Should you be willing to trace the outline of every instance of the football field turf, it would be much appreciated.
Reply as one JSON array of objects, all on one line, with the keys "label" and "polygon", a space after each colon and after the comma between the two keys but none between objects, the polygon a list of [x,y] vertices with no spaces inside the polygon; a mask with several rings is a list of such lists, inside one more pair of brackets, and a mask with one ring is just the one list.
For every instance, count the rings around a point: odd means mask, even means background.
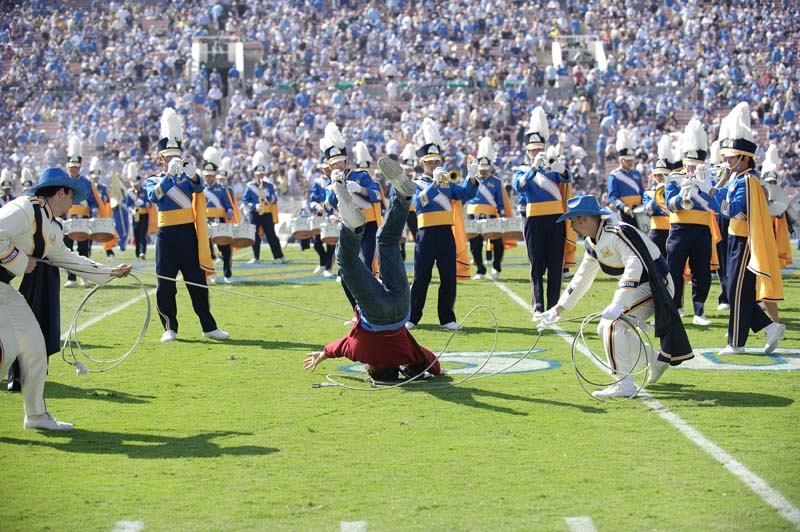
[{"label": "football field turf", "polygon": [[[153,316],[141,345],[121,365],[107,372],[80,376],[57,355],[51,356],[46,396],[49,411],[77,427],[68,433],[23,431],[21,395],[0,393],[0,481],[4,502],[0,511],[0,530],[163,531],[336,530],[771,531],[800,529],[800,278],[794,272],[785,277],[786,299],[779,308],[788,333],[777,354],[764,356],[764,333],[750,335],[751,355],[715,357],[725,342],[727,314],[716,310],[718,283],[714,283],[706,309],[714,325],[703,329],[684,319],[697,356],[690,366],[671,369],[639,399],[601,403],[588,396],[575,378],[570,347],[579,322],[567,322],[542,334],[533,353],[508,372],[455,384],[485,362],[496,336],[491,313],[477,308],[449,344],[443,361],[452,374],[391,390],[372,390],[364,383],[360,367],[343,359],[327,360],[312,374],[301,369],[305,354],[348,332],[342,321],[351,317],[340,284],[312,273],[317,255],[288,249],[290,264],[246,264],[250,251],[239,251],[233,268],[237,284],[212,290],[211,307],[220,327],[231,333],[229,342],[204,340],[184,286],[178,286],[179,329],[177,341],[164,345],[152,295]],[[508,251],[501,280],[459,282],[456,312],[460,320],[475,306],[489,306],[498,321],[496,352],[482,374],[508,367],[538,340],[529,310],[530,288],[523,247]],[[99,318],[79,333],[80,345],[93,357],[111,359],[128,350],[142,328],[146,304],[134,280],[113,281],[89,300],[78,324]],[[416,340],[438,353],[451,335],[438,329],[436,317],[437,283],[435,275]],[[569,318],[599,311],[609,302],[616,281],[601,277]],[[62,330],[87,291],[62,288]],[[154,263],[138,261],[135,268],[152,289]],[[355,389],[316,387],[329,373]],[[587,357],[578,353],[578,366],[592,370]],[[116,262],[133,260],[130,251],[119,255]],[[594,335],[595,321],[585,331]]]}]

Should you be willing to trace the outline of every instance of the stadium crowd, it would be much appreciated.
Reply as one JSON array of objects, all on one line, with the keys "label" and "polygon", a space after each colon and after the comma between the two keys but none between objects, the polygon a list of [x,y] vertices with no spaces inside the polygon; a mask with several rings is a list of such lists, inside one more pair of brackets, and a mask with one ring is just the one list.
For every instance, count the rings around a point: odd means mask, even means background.
[{"label": "stadium crowd", "polygon": [[[374,157],[398,153],[407,142],[420,144],[418,123],[427,115],[439,120],[446,143],[446,167],[461,170],[483,134],[492,137],[498,146],[499,175],[509,182],[514,167],[524,162],[522,139],[531,108],[542,104],[551,124],[550,142],[574,172],[577,192],[599,193],[606,188],[607,162],[616,159],[613,137],[619,127],[633,128],[639,141],[638,168],[649,176],[657,140],[664,132],[680,131],[691,116],[700,119],[714,139],[720,116],[739,101],[750,101],[763,153],[768,139],[778,145],[785,181],[800,180],[800,130],[796,68],[798,13],[782,1],[765,10],[759,1],[706,6],[693,2],[637,3],[550,1],[545,8],[511,1],[451,2],[436,10],[424,2],[274,2],[90,2],[69,11],[53,2],[19,2],[0,25],[3,87],[0,165],[12,172],[19,192],[22,166],[34,171],[62,163],[68,136],[78,132],[90,152],[101,157],[104,176],[121,175],[127,160],[139,161],[144,176],[152,171],[159,113],[166,106],[174,106],[186,121],[187,148],[197,159],[212,142],[232,158],[234,189],[241,193],[255,149],[268,153],[271,172],[281,194],[301,195],[317,173],[318,141],[328,120],[339,123],[348,142],[365,141]],[[257,43],[261,49],[252,72],[196,68],[191,59],[192,40],[216,37]],[[604,72],[590,55],[564,45],[565,65],[555,68],[550,58],[552,40],[571,35],[590,35],[603,42],[608,64]]]}]

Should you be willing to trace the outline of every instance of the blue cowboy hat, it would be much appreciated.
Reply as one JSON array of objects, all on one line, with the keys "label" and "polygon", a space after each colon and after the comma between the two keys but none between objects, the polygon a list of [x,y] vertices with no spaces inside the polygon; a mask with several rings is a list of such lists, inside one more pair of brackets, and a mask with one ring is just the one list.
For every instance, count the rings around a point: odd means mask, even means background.
[{"label": "blue cowboy hat", "polygon": [[567,212],[562,215],[558,218],[557,222],[561,222],[568,219],[579,216],[599,216],[603,217],[611,215],[611,212],[606,209],[600,207],[596,197],[593,195],[585,195],[571,198],[567,202]]},{"label": "blue cowboy hat", "polygon": [[60,168],[51,167],[44,170],[40,173],[38,184],[34,185],[26,191],[26,195],[33,196],[40,190],[47,187],[64,187],[72,189],[74,193],[73,199],[73,203],[80,203],[88,198],[89,191],[85,184],[78,179],[71,178],[65,171]]}]

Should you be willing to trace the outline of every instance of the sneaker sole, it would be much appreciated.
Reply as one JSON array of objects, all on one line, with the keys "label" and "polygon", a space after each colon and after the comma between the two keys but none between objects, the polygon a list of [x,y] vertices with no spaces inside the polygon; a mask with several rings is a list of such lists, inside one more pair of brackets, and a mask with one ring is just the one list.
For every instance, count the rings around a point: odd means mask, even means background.
[{"label": "sneaker sole", "polygon": [[416,185],[408,178],[400,165],[388,157],[381,157],[378,162],[378,166],[382,173],[393,186],[397,190],[405,196],[412,196],[416,191]]}]

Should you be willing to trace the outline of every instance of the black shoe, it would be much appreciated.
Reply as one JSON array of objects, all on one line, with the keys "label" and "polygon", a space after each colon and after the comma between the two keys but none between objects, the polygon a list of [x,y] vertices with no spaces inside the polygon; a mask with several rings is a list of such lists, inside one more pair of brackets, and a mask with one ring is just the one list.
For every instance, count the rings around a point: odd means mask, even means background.
[{"label": "black shoe", "polygon": [[108,258],[115,258],[115,252],[114,254],[113,250],[108,250],[106,253]]},{"label": "black shoe", "polygon": [[18,379],[14,379],[10,381],[9,381],[7,386],[7,390],[8,392],[17,393],[21,392],[21,384],[19,380]]}]

